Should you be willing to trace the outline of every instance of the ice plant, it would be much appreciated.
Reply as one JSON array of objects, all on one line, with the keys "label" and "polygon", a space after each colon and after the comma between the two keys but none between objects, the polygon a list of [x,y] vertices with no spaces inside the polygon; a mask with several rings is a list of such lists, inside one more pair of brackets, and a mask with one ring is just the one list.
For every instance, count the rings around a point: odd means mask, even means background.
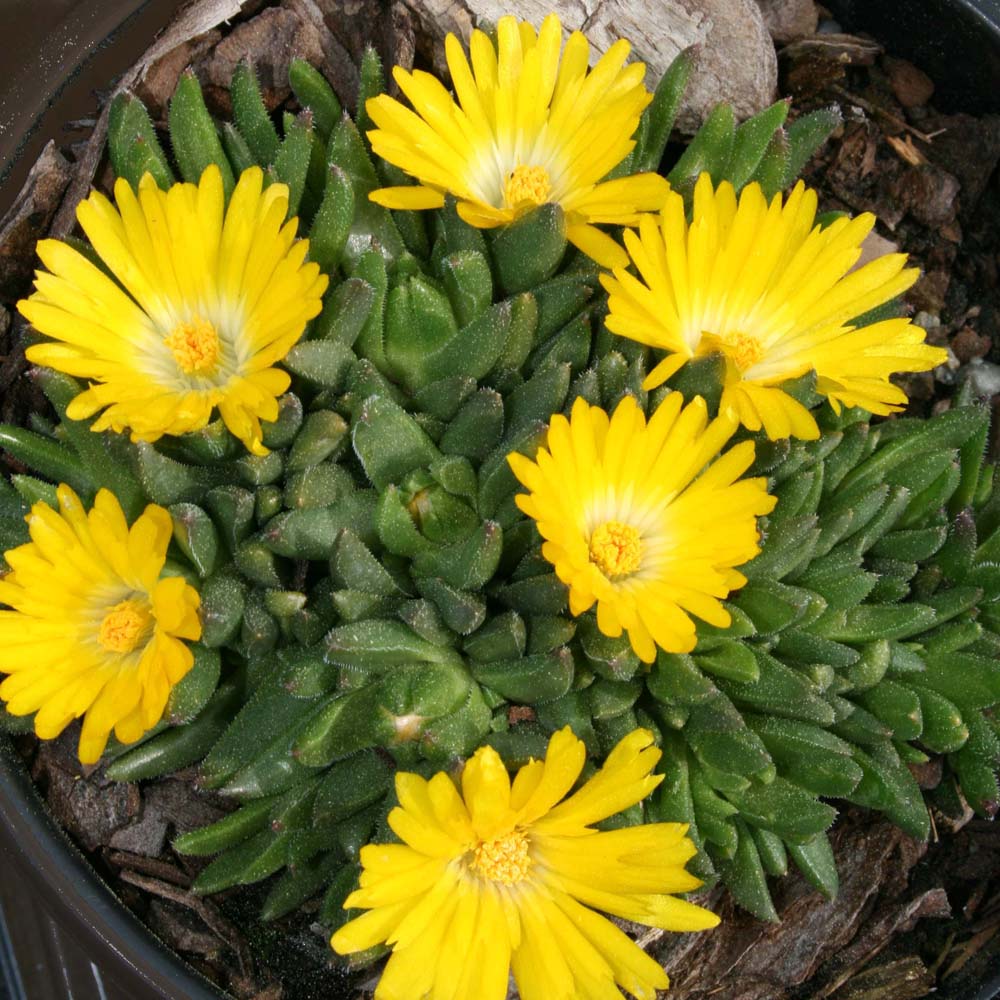
[{"label": "ice plant", "polygon": [[547,444],[532,461],[519,453],[508,456],[515,475],[530,492],[517,497],[518,506],[535,520],[545,542],[541,552],[569,588],[570,613],[578,616],[597,603],[597,625],[605,635],[616,637],[626,630],[634,652],[645,662],[654,661],[657,647],[672,653],[693,650],[696,640],[692,614],[719,627],[729,626],[730,616],[719,602],[746,580],[736,569],[760,551],[756,518],[774,508],[763,479],[738,480],[754,459],[754,444],[743,441],[720,458],[716,457],[737,426],[725,417],[708,422],[705,402],[698,396],[682,410],[683,398],[676,392],[668,396],[648,421],[631,396],[623,399],[612,415],[578,397],[569,419],[557,413],[551,420]]},{"label": "ice plant", "polygon": [[206,426],[216,406],[229,429],[255,454],[264,454],[260,423],[278,417],[277,396],[289,387],[289,375],[275,366],[302,335],[306,322],[319,312],[327,280],[315,263],[304,263],[309,243],[295,240],[297,220],[286,221],[289,188],[277,183],[263,190],[263,173],[257,166],[243,172],[226,207],[221,172],[215,164],[206,168],[198,184],[180,183],[163,192],[148,173],[138,184],[138,195],[124,178],[114,184],[116,207],[96,190],[78,206],[76,217],[112,278],[73,246],[54,239],[40,241],[37,252],[47,270],[37,271],[34,295],[19,303],[19,310],[38,331],[57,341],[30,346],[27,358],[94,383],[71,403],[68,416],[83,420],[102,410],[92,429],[130,430],[134,440],[154,441],[165,434],[183,434]]},{"label": "ice plant", "polygon": [[368,101],[367,111],[378,128],[368,133],[375,153],[418,179],[419,185],[383,188],[370,196],[381,205],[396,209],[425,209],[443,206],[446,193],[456,196],[460,217],[475,227],[490,228],[512,222],[543,203],[558,203],[566,215],[566,238],[604,266],[625,262],[621,248],[593,224],[635,224],[640,212],[660,210],[669,185],[656,173],[641,173],[605,182],[605,176],[631,153],[641,113],[652,98],[642,83],[646,67],[641,63],[625,64],[631,46],[624,40],[616,41],[588,73],[589,44],[581,32],[573,32],[562,51],[561,24],[555,14],[547,16],[537,34],[530,24],[505,15],[497,24],[497,49],[483,31],[473,31],[470,44],[471,66],[456,36],[446,38],[446,54],[457,103],[438,79],[425,72],[394,68],[393,76],[414,110],[383,94]]},{"label": "ice plant", "polygon": [[768,203],[757,183],[746,186],[738,199],[727,181],[714,188],[710,176],[702,174],[695,187],[693,216],[689,224],[681,196],[671,192],[659,218],[644,216],[637,230],[625,233],[626,246],[639,278],[620,267],[601,279],[609,295],[608,329],[668,353],[646,378],[646,389],[660,385],[692,358],[721,352],[726,364],[721,408],[754,432],[762,427],[771,439],[793,436],[812,440],[820,434],[810,411],[780,388],[785,382],[814,370],[817,389],[839,413],[840,406],[858,406],[881,416],[900,409],[908,402],[904,391],[888,381],[892,373],[925,371],[945,361],[946,352],[924,343],[924,331],[906,319],[894,318],[855,328],[854,319],[901,294],[917,279],[918,270],[905,268],[905,254],[888,254],[852,271],[861,254],[861,243],[876,221],[869,212],[852,219],[842,216],[823,228],[816,224],[817,194],[799,182],[785,201],[778,194]]},{"label": "ice plant", "polygon": [[369,845],[361,850],[361,887],[345,900],[345,907],[369,910],[337,931],[331,942],[337,952],[352,953],[385,941],[394,949],[375,993],[376,1000],[503,1000],[511,967],[523,1000],[620,997],[619,986],[640,1000],[654,1000],[657,990],[669,986],[664,969],[595,909],[637,922],[674,931],[697,931],[718,925],[712,912],[668,894],[694,890],[702,883],[683,868],[696,851],[683,824],[657,823],[599,833],[594,824],[644,799],[663,779],[651,773],[661,755],[647,730],[636,729],[620,741],[597,773],[568,798],[587,758],[584,745],[568,726],[552,735],[544,761],[530,760],[512,781],[498,754],[491,747],[480,748],[464,767],[460,790],[446,771],[428,780],[414,773],[398,773],[395,782],[400,805],[389,814],[389,824],[404,843]]},{"label": "ice plant", "polygon": [[[740,905],[764,919],[777,919],[767,882],[794,866],[829,898],[838,890],[829,830],[839,800],[882,812],[916,839],[928,837],[930,816],[910,767],[940,753],[945,763],[934,801],[943,811],[993,814],[997,804],[995,708],[1000,701],[1000,533],[993,467],[980,463],[991,417],[966,384],[947,411],[925,419],[873,422],[854,409],[819,439],[758,449],[776,505],[758,484],[737,482],[751,447],[716,456],[737,420],[708,424],[704,406],[641,391],[650,351],[597,329],[605,304],[575,254],[566,258],[562,209],[550,204],[485,240],[445,210],[429,229],[412,212],[390,212],[366,199],[374,177],[394,172],[370,152],[321,74],[299,59],[288,73],[302,115],[269,116],[251,67],[242,62],[233,77],[233,123],[213,121],[195,75],[183,74],[169,106],[170,155],[138,98],[120,93],[109,111],[109,160],[136,191],[148,169],[165,192],[179,175],[193,192],[205,163],[217,163],[227,192],[237,183],[231,165],[256,163],[290,190],[290,208],[333,287],[308,336],[280,362],[296,379],[264,437],[272,456],[253,461],[212,421],[205,431],[150,445],[63,419],[83,386],[44,365],[31,374],[56,411],[31,429],[0,424],[0,447],[23,467],[90,497],[109,487],[132,518],[148,502],[170,509],[172,556],[200,578],[202,632],[190,671],[169,696],[161,728],[107,764],[111,780],[142,781],[197,764],[200,784],[232,799],[237,811],[174,842],[182,854],[213,856],[193,886],[201,894],[261,881],[261,917],[274,921],[316,896],[310,916],[333,932],[350,918],[342,906],[357,884],[358,845],[379,840],[399,771],[452,771],[488,742],[506,762],[543,758],[550,733],[567,725],[587,743],[596,768],[625,734],[648,725],[662,750],[663,783],[627,815],[632,822],[689,824],[700,878],[714,870]],[[560,991],[544,981],[535,994],[616,997],[619,989],[596,976],[558,913],[518,888],[542,871],[529,826],[475,840],[464,860],[471,881],[526,904],[508,928],[529,932],[514,966],[544,976],[551,952],[579,978]],[[706,162],[716,180],[790,188],[794,168],[838,122],[826,109],[775,140],[788,109],[784,101],[737,127],[731,109],[720,108],[671,172],[677,191],[690,192]],[[423,957],[450,997],[479,988],[447,975],[477,976],[491,917],[462,881],[457,899],[404,897],[373,908],[368,920],[394,919],[394,904],[415,903],[386,934],[404,955],[389,971],[401,978]],[[690,647],[696,617],[698,643],[688,652],[664,652],[650,631],[641,662],[626,634],[603,635],[609,612],[579,614],[581,587],[597,583],[628,612],[654,593],[678,598],[649,601]],[[626,170],[660,162],[689,61],[681,58],[659,84]],[[605,862],[633,832],[577,835],[562,850],[599,844],[600,862],[574,856],[580,905],[606,909]],[[49,489],[30,475],[0,479],[0,551],[29,539],[23,515]],[[110,594],[88,627],[111,645],[129,645],[143,627],[133,605]],[[523,458],[543,532],[518,508],[510,452]],[[665,856],[643,848],[629,854],[618,895],[648,897],[631,866]],[[409,891],[418,871],[402,867],[395,881],[363,886],[365,892]],[[450,923],[447,937],[416,933],[437,903]],[[382,89],[373,51],[360,67],[364,99]],[[10,633],[13,666],[25,659],[31,619]],[[569,506],[604,476],[589,522]],[[813,262],[789,282],[789,302],[821,274]],[[697,258],[708,227],[678,226]],[[173,345],[194,364],[204,344],[178,337]],[[0,711],[0,728],[22,731],[31,719]],[[59,546],[88,591],[86,560]],[[31,600],[51,603],[55,587],[31,587]],[[35,659],[66,647],[68,626]],[[776,251],[762,244],[751,253],[758,265]],[[561,581],[542,547],[571,577]],[[321,157],[337,169],[309,171]],[[658,565],[665,582],[642,575]]]},{"label": "ice plant", "polygon": [[78,496],[65,484],[57,488],[58,511],[41,501],[35,504],[27,517],[31,541],[4,554],[11,571],[0,582],[0,602],[12,610],[0,610],[0,672],[10,675],[0,684],[0,696],[12,716],[35,714],[34,729],[41,739],[55,738],[73,719],[84,716],[78,751],[82,763],[94,763],[101,757],[112,729],[122,743],[134,742],[161,719],[171,689],[192,668],[193,654],[183,640],[197,640],[201,634],[198,593],[179,576],[161,576],[172,531],[171,518],[164,508],[150,504],[130,528],[115,496],[101,489],[90,512],[85,511]]}]

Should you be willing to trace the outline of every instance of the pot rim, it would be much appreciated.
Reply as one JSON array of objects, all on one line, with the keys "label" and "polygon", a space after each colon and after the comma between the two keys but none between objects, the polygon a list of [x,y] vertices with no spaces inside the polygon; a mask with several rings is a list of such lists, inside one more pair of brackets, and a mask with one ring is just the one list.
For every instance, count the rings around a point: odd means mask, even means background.
[{"label": "pot rim", "polygon": [[37,900],[51,917],[85,947],[102,968],[116,966],[156,991],[167,1000],[217,1000],[228,997],[163,944],[152,931],[127,908],[49,813],[8,736],[0,733],[0,855],[6,854],[28,877],[38,891]]}]

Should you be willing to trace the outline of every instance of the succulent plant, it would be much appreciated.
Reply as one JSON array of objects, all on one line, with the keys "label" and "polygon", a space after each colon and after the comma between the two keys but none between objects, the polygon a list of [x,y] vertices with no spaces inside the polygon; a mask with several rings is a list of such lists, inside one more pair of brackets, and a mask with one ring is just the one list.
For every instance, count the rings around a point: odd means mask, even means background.
[{"label": "succulent plant", "polygon": [[[121,94],[111,108],[109,147],[114,171],[135,186],[147,171],[164,187],[219,164],[227,192],[240,172],[255,163],[289,187],[289,208],[330,282],[322,312],[283,361],[294,381],[263,436],[269,455],[249,455],[219,419],[200,432],[148,444],[90,430],[64,413],[81,386],[48,368],[34,371],[59,419],[0,429],[0,447],[37,473],[0,486],[0,539],[5,549],[23,539],[26,505],[54,494],[49,481],[69,483],[85,499],[106,485],[133,517],[148,500],[167,506],[174,520],[174,562],[201,592],[203,631],[194,669],[174,691],[164,722],[136,747],[113,747],[109,776],[134,782],[200,762],[201,782],[239,804],[223,821],[180,838],[178,851],[216,856],[195,884],[204,893],[279,875],[264,902],[263,917],[275,918],[322,891],[321,920],[331,927],[347,919],[340,906],[357,878],[357,851],[385,829],[396,767],[425,772],[453,766],[487,742],[512,766],[542,752],[551,731],[569,724],[597,761],[638,723],[655,733],[665,750],[662,789],[625,818],[690,822],[704,876],[720,875],[740,903],[763,918],[775,918],[766,880],[794,862],[827,895],[836,892],[836,871],[826,831],[837,814],[830,798],[879,809],[916,837],[928,834],[928,809],[907,765],[946,753],[950,770],[939,797],[995,811],[998,739],[990,708],[1000,700],[1000,507],[983,454],[989,418],[968,401],[930,420],[900,419],[872,426],[858,411],[826,417],[826,433],[815,443],[758,442],[756,474],[769,476],[778,504],[765,522],[762,553],[743,569],[750,582],[730,598],[731,627],[699,626],[697,649],[642,665],[626,640],[603,636],[593,615],[570,616],[565,588],[542,557],[536,525],[517,508],[509,452],[534,456],[550,419],[581,397],[608,410],[629,394],[650,414],[671,390],[719,399],[713,359],[692,363],[661,390],[644,392],[649,349],[611,335],[601,322],[607,303],[591,261],[567,247],[561,210],[550,205],[487,235],[461,222],[451,204],[432,214],[387,211],[367,199],[378,185],[407,183],[403,173],[371,155],[362,133],[317,71],[295,60],[289,77],[303,112],[274,127],[249,66],[239,66],[232,82],[233,122],[215,123],[193,75],[183,76],[170,107],[171,163],[141,102]],[[801,117],[786,129],[783,101],[736,128],[731,109],[718,107],[668,174],[675,189],[689,194],[702,171],[739,188],[754,179],[770,194],[787,187],[838,120],[830,111]],[[690,63],[681,56],[659,85],[622,173],[659,166]],[[383,89],[381,67],[372,51],[362,61],[360,104]],[[810,400],[808,378],[795,391]]]}]

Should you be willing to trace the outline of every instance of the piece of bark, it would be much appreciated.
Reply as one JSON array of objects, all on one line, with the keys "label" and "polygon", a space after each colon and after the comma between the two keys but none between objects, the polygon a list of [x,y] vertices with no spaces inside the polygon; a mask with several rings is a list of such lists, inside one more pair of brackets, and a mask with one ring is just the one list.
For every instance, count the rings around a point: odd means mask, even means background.
[{"label": "piece of bark", "polygon": [[[313,0],[323,19],[329,34],[348,55],[347,64],[358,66],[368,46],[374,47],[383,63],[390,92],[395,93],[396,89],[391,77],[391,68],[395,65],[411,70],[418,45],[424,62],[433,63],[436,56],[441,60],[436,67],[447,77],[442,51],[435,54],[434,43],[442,40],[447,31],[457,31],[465,37],[471,32],[471,17],[465,12],[465,22],[458,24],[454,18],[443,13],[441,23],[421,23],[421,11],[408,0],[393,0],[389,4],[378,0]],[[356,93],[344,94],[342,102],[353,111],[356,101]]]},{"label": "piece of bark", "polygon": [[108,841],[109,846],[115,849],[153,858],[157,857],[162,851],[166,841],[168,825],[155,809],[144,807],[141,811],[138,821],[115,831]]},{"label": "piece of bark", "polygon": [[880,918],[881,908],[897,917],[880,939],[884,944],[915,912],[905,911],[906,904],[892,903],[898,881],[910,871],[920,853],[911,840],[886,821],[867,824],[847,821],[832,831],[841,883],[837,898],[828,902],[799,876],[792,875],[771,884],[781,924],[764,924],[735,907],[730,898],[720,893],[708,899],[707,905],[723,918],[719,930],[695,935],[665,935],[653,952],[672,978],[671,1000],[705,1000],[709,997],[742,997],[747,1000],[784,1000],[834,956],[865,937],[870,920]]},{"label": "piece of bark", "polygon": [[205,929],[204,924],[183,907],[165,900],[153,899],[149,909],[149,923],[157,935],[174,950],[212,960],[217,959],[223,946],[218,937]]},{"label": "piece of bark", "polygon": [[72,178],[72,167],[50,139],[34,165],[9,211],[0,222],[0,301],[14,303],[27,290],[36,261],[35,244],[45,233]]},{"label": "piece of bark", "polygon": [[190,876],[174,865],[160,858],[153,858],[118,850],[113,850],[107,853],[107,860],[110,865],[120,869],[127,869],[151,876],[177,885],[183,888],[189,888],[191,883]]},{"label": "piece of bark", "polygon": [[117,784],[106,779],[103,768],[86,767],[80,764],[75,753],[77,732],[66,731],[62,736],[41,745],[32,770],[32,778],[46,787],[46,803],[57,819],[88,852],[108,845],[116,832],[132,824],[141,812],[141,798],[137,786]]},{"label": "piece of bark", "polygon": [[291,94],[287,73],[293,59],[302,58],[318,69],[331,83],[340,98],[356,93],[358,82],[357,72],[344,48],[326,28],[321,10],[312,0],[285,0],[281,6],[266,8],[254,17],[238,25],[195,67],[211,105],[224,115],[231,114],[229,88],[235,68],[241,60],[248,60],[254,67],[265,103],[271,110],[282,104]]},{"label": "piece of bark", "polygon": [[935,977],[917,956],[911,956],[866,969],[854,976],[837,992],[833,995],[832,1000],[888,1000],[918,1000],[933,992],[936,984]]},{"label": "piece of bark", "polygon": [[136,96],[143,102],[154,121],[165,127],[169,103],[183,72],[189,67],[215,51],[215,47],[223,35],[217,30],[212,30],[193,38],[187,39],[165,53],[148,66],[136,82],[134,89]]},{"label": "piece of bark", "polygon": [[198,789],[194,783],[192,771],[177,773],[144,788],[144,795],[148,808],[155,809],[171,829],[171,837],[214,823],[235,807],[231,800],[227,801],[212,793]]},{"label": "piece of bark", "polygon": [[868,38],[842,33],[821,33],[800,40],[786,47],[783,51],[783,56],[794,59],[810,54],[820,55],[827,59],[837,61],[854,66],[871,66],[883,51],[882,46]]},{"label": "piece of bark", "polygon": [[894,904],[883,904],[873,919],[849,946],[839,953],[831,964],[834,968],[845,971],[830,973],[830,982],[815,993],[815,1000],[821,1000],[834,994],[848,980],[855,969],[866,964],[885,947],[896,934],[908,932],[921,918],[946,918],[952,915],[946,892],[939,887],[925,892],[904,903]]},{"label": "piece of bark", "polygon": [[218,939],[232,950],[237,960],[241,975],[250,978],[253,973],[253,959],[244,936],[238,927],[226,918],[215,904],[173,884],[129,870],[122,870],[121,875],[122,880],[159,898],[171,901],[195,913]]}]

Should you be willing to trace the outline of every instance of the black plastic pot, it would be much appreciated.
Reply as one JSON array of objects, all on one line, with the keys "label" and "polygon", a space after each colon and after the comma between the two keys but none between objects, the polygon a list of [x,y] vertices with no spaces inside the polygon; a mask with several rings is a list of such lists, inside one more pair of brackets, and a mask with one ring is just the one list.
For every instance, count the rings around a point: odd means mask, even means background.
[{"label": "black plastic pot", "polygon": [[[0,735],[0,1000],[218,1000],[221,994],[158,941],[118,900],[47,813],[10,741]],[[46,139],[64,140],[63,123],[95,111],[94,93],[132,63],[182,4],[183,0],[0,0],[5,6],[5,69],[0,84],[0,215],[7,208]],[[935,103],[950,111],[1000,112],[1000,0],[823,0],[847,30],[868,30],[894,53],[910,58],[928,71],[938,87]],[[976,991],[949,998],[942,990],[940,1000],[996,1000],[1000,995],[1000,957],[996,973]]]},{"label": "black plastic pot", "polygon": [[11,1000],[218,1000],[221,994],[165,947],[119,902],[47,812],[9,739],[0,737],[0,953],[0,990],[5,985]]}]

